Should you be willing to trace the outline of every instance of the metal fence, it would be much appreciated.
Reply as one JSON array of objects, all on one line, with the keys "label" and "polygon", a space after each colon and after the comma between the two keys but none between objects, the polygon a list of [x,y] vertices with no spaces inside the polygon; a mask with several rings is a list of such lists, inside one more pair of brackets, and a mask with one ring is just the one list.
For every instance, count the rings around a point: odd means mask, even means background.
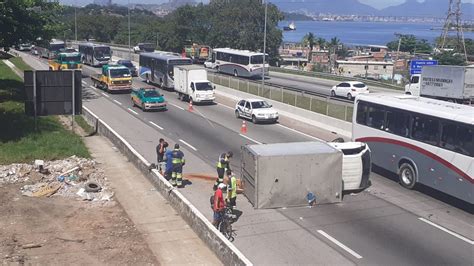
[{"label": "metal fence", "polygon": [[300,91],[289,90],[282,87],[277,87],[266,84],[262,89],[261,83],[250,80],[237,78],[230,76],[217,74],[208,72],[208,77],[210,81],[216,84],[269,99],[284,103],[293,106],[325,115],[350,122],[352,122],[353,104],[334,100],[329,97],[316,96]]}]

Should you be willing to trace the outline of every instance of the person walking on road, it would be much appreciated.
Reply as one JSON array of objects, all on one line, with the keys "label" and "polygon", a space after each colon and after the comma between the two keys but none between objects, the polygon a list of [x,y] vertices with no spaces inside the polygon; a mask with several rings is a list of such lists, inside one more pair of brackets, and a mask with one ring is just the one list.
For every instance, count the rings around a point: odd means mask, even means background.
[{"label": "person walking on road", "polygon": [[163,138],[160,138],[159,140],[159,144],[156,146],[157,160],[159,166],[162,161],[163,163],[163,160],[165,152],[165,146],[164,148],[165,142]]},{"label": "person walking on road", "polygon": [[171,180],[171,184],[180,188],[183,186],[182,183],[182,175],[183,167],[185,164],[184,154],[181,150],[180,152],[180,148],[179,144],[175,144],[174,149],[172,153],[172,167],[173,165]]},{"label": "person walking on road", "polygon": [[227,173],[228,178],[229,176],[229,182],[227,188],[227,195],[228,203],[230,207],[233,210],[236,205],[237,191],[237,180],[235,176],[232,172],[228,170]]},{"label": "person walking on road", "polygon": [[214,190],[216,190],[219,184],[223,183],[224,181],[224,175],[227,171],[231,171],[230,164],[230,160],[233,156],[233,152],[229,150],[229,152],[221,154],[219,157],[217,164],[217,172],[218,176],[214,185]]},{"label": "person walking on road", "polygon": [[223,195],[223,189],[225,188],[225,184],[224,183],[220,183],[214,193],[214,197],[213,210],[214,214],[213,217],[213,222],[212,222],[215,227],[217,227],[222,218],[223,213],[224,215],[224,210],[226,206],[225,203]]}]

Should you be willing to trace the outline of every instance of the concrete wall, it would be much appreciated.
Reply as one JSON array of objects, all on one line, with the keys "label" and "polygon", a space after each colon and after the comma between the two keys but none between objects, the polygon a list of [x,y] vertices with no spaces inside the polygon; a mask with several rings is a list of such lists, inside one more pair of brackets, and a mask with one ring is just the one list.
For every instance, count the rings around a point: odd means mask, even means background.
[{"label": "concrete wall", "polygon": [[108,125],[85,107],[83,107],[83,114],[87,122],[96,128],[96,132],[108,138],[155,186],[160,193],[168,200],[170,204],[182,217],[199,236],[220,259],[226,265],[253,265],[234,245],[219,232],[205,216],[201,213],[177,190],[156,170],[149,171],[150,163],[141,155],[124,139]]}]

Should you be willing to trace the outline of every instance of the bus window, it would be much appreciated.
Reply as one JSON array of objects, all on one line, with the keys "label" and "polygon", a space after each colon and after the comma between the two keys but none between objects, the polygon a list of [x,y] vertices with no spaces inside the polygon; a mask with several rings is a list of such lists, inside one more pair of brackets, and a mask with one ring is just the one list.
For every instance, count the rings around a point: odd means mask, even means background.
[{"label": "bus window", "polygon": [[467,155],[471,157],[474,157],[474,131],[472,126],[470,127],[462,125],[459,125],[456,132],[456,142],[457,152]]},{"label": "bus window", "polygon": [[434,145],[438,145],[439,133],[439,121],[432,118],[421,116],[415,116],[413,120],[412,131],[412,138],[423,142],[429,144]]},{"label": "bus window", "polygon": [[357,112],[356,121],[357,123],[362,125],[366,125],[367,117],[367,111],[368,107],[366,103],[362,102],[359,102],[357,106]]},{"label": "bus window", "polygon": [[455,147],[456,129],[456,125],[450,123],[448,124],[444,124],[442,127],[442,133],[440,146],[443,148],[454,151]]},{"label": "bus window", "polygon": [[409,137],[409,126],[410,116],[406,113],[402,111],[396,110],[388,110],[387,113],[385,128],[386,131],[397,135],[405,137]]},{"label": "bus window", "polygon": [[370,127],[383,130],[384,122],[385,118],[385,114],[384,110],[380,107],[376,106],[370,106],[368,109],[368,114],[367,125]]}]

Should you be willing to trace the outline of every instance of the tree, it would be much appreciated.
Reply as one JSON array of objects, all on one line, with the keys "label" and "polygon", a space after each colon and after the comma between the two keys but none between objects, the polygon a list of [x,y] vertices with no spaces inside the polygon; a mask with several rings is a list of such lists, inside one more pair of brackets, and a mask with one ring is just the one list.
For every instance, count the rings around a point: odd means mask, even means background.
[{"label": "tree", "polygon": [[466,63],[464,55],[462,54],[451,51],[444,51],[434,56],[434,59],[437,60],[440,65],[455,65],[462,66],[466,65]]},{"label": "tree", "polygon": [[327,43],[325,39],[321,37],[318,37],[316,41],[317,44],[321,50],[325,48],[326,44]]},{"label": "tree", "polygon": [[313,33],[310,32],[304,36],[303,39],[303,44],[304,42],[305,46],[309,46],[310,50],[308,56],[308,62],[311,62],[313,48],[316,42],[315,37]]},{"label": "tree", "polygon": [[5,0],[0,3],[0,47],[8,47],[23,42],[32,42],[40,38],[44,40],[50,39],[58,31],[62,25],[57,19],[57,15],[61,9],[60,5],[56,2],[52,2],[44,0]]},{"label": "tree", "polygon": [[424,39],[419,40],[413,35],[405,35],[401,34],[403,35],[398,35],[399,37],[397,39],[387,43],[387,47],[391,50],[393,51],[397,51],[399,42],[400,39],[400,50],[401,52],[418,53],[430,53],[432,52],[432,48],[430,44]]}]

